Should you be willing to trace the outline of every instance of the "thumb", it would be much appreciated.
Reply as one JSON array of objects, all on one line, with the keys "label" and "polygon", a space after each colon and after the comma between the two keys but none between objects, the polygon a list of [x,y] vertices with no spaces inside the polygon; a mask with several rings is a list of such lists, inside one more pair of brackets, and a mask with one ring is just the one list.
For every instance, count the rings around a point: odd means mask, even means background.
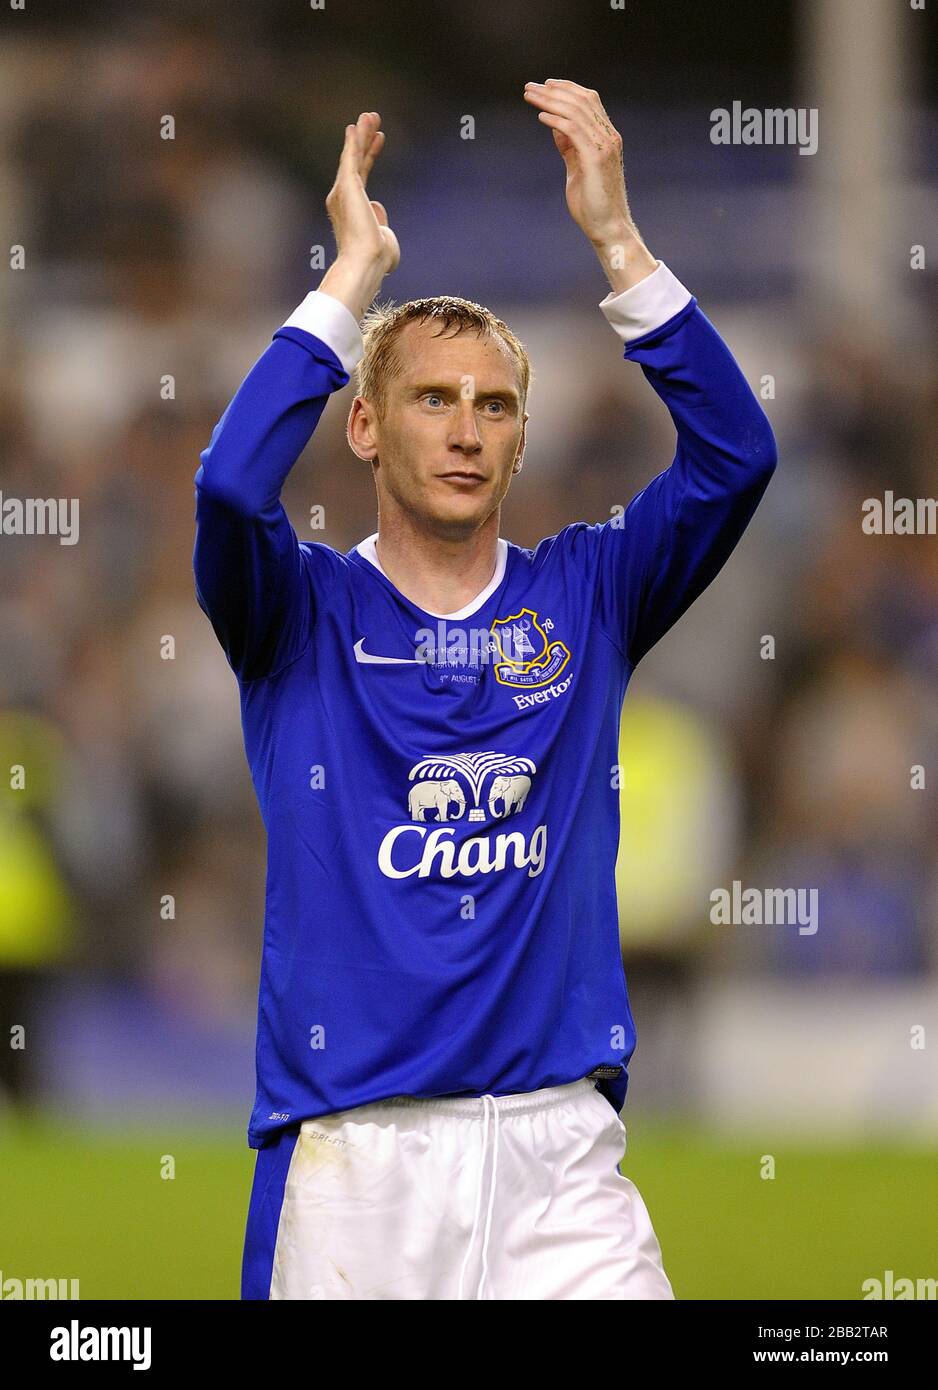
[{"label": "thumb", "polygon": [[386,227],[389,225],[387,213],[383,205],[378,200],[370,200],[370,205],[374,212],[379,225]]},{"label": "thumb", "polygon": [[575,148],[573,143],[565,133],[553,127],[552,133],[556,147],[563,158],[566,166],[570,170],[572,157],[575,153]]}]

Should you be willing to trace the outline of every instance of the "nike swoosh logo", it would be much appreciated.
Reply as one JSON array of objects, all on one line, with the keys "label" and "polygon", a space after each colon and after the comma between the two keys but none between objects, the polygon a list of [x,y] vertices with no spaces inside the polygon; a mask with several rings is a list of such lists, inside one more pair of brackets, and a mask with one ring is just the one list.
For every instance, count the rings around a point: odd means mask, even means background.
[{"label": "nike swoosh logo", "polygon": [[357,662],[361,664],[426,664],[418,659],[402,658],[381,656],[364,652],[363,648],[365,639],[363,638],[354,644],[354,654]]}]

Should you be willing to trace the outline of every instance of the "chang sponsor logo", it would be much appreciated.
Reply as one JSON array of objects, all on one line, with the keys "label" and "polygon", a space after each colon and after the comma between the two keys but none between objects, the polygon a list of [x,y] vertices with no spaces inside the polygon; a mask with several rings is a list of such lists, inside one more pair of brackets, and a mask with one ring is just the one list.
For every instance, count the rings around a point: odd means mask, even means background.
[{"label": "chang sponsor logo", "polygon": [[[544,869],[547,839],[547,825],[538,825],[528,840],[522,832],[499,833],[495,836],[477,836],[466,838],[456,845],[454,829],[441,827],[430,830],[420,826],[402,825],[390,830],[382,842],[378,857],[379,868],[386,877],[398,880],[415,876],[425,879],[437,874],[442,878],[471,877],[503,870],[507,867],[527,868],[529,878],[538,876]],[[417,837],[416,846],[406,837]]]},{"label": "chang sponsor logo", "polygon": [[512,868],[526,869],[529,877],[539,876],[546,863],[547,825],[537,825],[529,835],[523,830],[464,836],[447,823],[465,819],[466,823],[503,819],[523,812],[537,767],[530,759],[489,751],[423,759],[410,770],[407,808],[411,820],[389,829],[378,850],[378,868],[389,879],[468,878]]}]

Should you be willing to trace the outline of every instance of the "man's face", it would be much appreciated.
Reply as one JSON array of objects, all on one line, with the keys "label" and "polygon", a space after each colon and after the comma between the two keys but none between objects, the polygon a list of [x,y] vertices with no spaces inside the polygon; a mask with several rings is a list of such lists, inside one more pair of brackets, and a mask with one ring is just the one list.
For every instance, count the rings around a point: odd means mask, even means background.
[{"label": "man's face", "polygon": [[412,321],[403,328],[396,347],[405,368],[389,382],[384,416],[379,420],[374,410],[357,401],[349,421],[350,438],[360,457],[374,458],[381,514],[399,507],[437,536],[457,538],[471,534],[495,512],[508,490],[514,465],[523,453],[525,416],[521,409],[519,373],[507,349],[497,339],[468,332],[436,337],[439,327]]}]

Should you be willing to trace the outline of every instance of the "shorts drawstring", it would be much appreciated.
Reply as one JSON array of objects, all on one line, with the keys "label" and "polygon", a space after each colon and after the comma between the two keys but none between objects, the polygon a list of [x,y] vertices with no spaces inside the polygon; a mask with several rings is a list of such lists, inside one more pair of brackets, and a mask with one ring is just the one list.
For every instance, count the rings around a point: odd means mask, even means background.
[{"label": "shorts drawstring", "polygon": [[458,1300],[463,1298],[463,1282],[466,1269],[475,1241],[481,1207],[483,1183],[489,1136],[489,1108],[487,1103],[491,1101],[491,1110],[494,1117],[494,1133],[492,1169],[489,1198],[482,1244],[482,1270],[476,1294],[478,1300],[483,1299],[483,1290],[487,1276],[487,1253],[495,1197],[499,1133],[499,1115],[496,1100],[490,1093],[482,1096],[484,1116],[484,1124],[481,1161],[473,1227],[460,1274]]}]

